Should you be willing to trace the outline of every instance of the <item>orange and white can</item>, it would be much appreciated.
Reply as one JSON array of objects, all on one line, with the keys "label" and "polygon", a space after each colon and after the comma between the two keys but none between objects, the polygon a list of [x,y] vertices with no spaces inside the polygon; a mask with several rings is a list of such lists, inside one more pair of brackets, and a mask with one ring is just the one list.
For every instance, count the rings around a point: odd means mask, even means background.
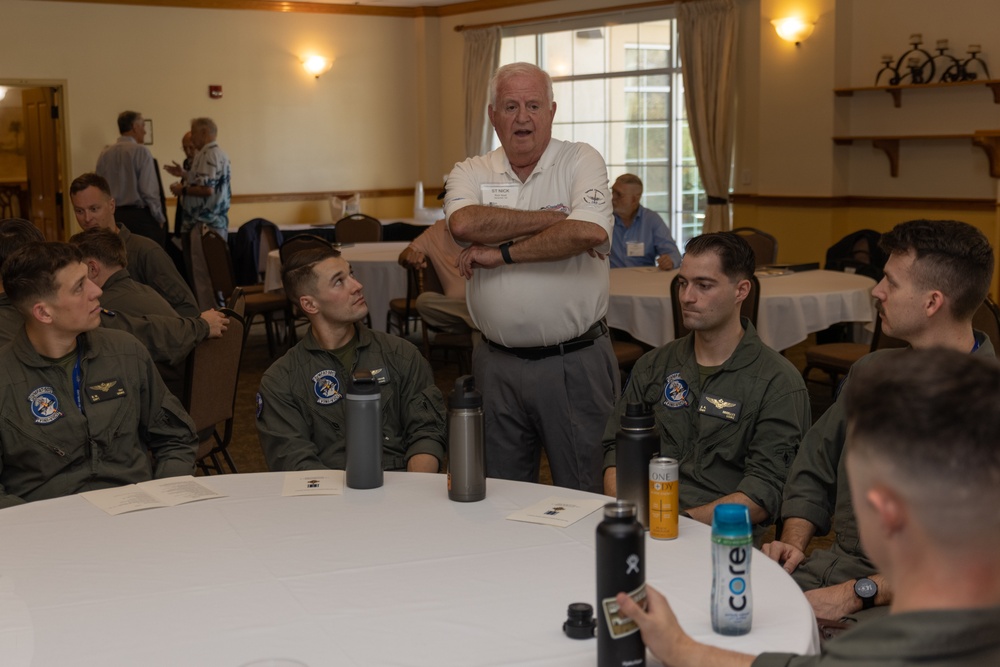
[{"label": "orange and white can", "polygon": [[649,466],[649,534],[653,539],[668,540],[677,538],[679,529],[679,465],[677,460],[666,457],[659,457],[651,459]]}]

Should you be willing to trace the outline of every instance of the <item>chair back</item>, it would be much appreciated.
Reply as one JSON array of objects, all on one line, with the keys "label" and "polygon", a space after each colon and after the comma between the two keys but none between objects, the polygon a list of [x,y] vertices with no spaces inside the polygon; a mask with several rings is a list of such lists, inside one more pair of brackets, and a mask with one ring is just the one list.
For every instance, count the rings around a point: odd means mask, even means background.
[{"label": "chair back", "polygon": [[268,225],[262,225],[258,228],[259,232],[258,253],[257,262],[259,282],[263,283],[265,270],[267,265],[267,259],[270,251],[279,249],[281,244],[278,238],[278,233],[275,227]]},{"label": "chair back", "polygon": [[746,240],[753,250],[755,257],[757,267],[776,263],[777,259],[777,239],[773,236],[767,233],[752,227],[742,227],[731,230],[732,232],[739,235]]},{"label": "chair back", "polygon": [[200,433],[233,418],[237,384],[244,340],[244,319],[234,311],[223,309],[223,313],[229,318],[229,324],[221,338],[207,338],[197,345],[189,357],[186,376],[185,407],[195,425],[195,430]]},{"label": "chair back", "polygon": [[422,234],[427,228],[426,226],[413,224],[402,222],[397,222],[383,225],[382,236],[382,241],[412,241]]},{"label": "chair back", "polygon": [[226,308],[232,311],[245,320],[246,304],[246,294],[243,287],[237,286],[229,297],[226,302]]},{"label": "chair back", "polygon": [[[674,276],[670,286],[671,308],[673,317],[675,341],[691,332],[684,324],[682,308],[680,298],[679,274]],[[750,277],[750,290],[747,296],[741,304],[740,315],[747,318],[756,328],[759,310],[760,294],[760,283],[755,274]]]},{"label": "chair back", "polygon": [[977,310],[973,317],[973,327],[985,333],[993,345],[996,355],[1000,358],[1000,310],[988,296]]},{"label": "chair back", "polygon": [[202,236],[202,246],[214,295],[218,306],[224,305],[236,288],[236,281],[231,257],[227,240],[213,231],[209,231]]},{"label": "chair back", "polygon": [[204,227],[203,223],[198,223],[182,236],[182,246],[187,277],[200,309],[205,310],[220,306],[216,298],[203,245],[203,237]]},{"label": "chair back", "polygon": [[875,322],[873,335],[870,350],[872,352],[879,349],[902,348],[908,347],[909,344],[904,340],[887,335],[882,332],[881,319],[880,314],[877,314]]},{"label": "chair back", "polygon": [[342,218],[335,225],[335,240],[339,243],[381,242],[383,230],[381,222],[373,217],[359,213]]},{"label": "chair back", "polygon": [[279,254],[282,264],[286,263],[288,259],[298,252],[309,249],[317,248],[328,249],[332,249],[333,245],[328,241],[322,237],[310,234],[300,234],[287,239],[280,247]]},{"label": "chair back", "polygon": [[862,229],[847,235],[827,250],[824,267],[826,270],[852,272],[870,277],[877,281],[882,279],[887,256],[879,247],[880,233],[870,229]]}]

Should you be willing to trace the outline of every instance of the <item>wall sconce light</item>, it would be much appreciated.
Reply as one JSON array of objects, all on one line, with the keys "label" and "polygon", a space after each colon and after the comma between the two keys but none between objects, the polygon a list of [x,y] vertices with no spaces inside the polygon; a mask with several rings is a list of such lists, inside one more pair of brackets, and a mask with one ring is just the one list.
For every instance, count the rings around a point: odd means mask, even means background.
[{"label": "wall sconce light", "polygon": [[8,89],[4,86],[0,86],[0,100],[3,100],[5,97]]},{"label": "wall sconce light", "polygon": [[332,60],[318,55],[307,56],[301,63],[306,72],[318,79],[324,73],[332,67]]},{"label": "wall sconce light", "polygon": [[796,17],[788,17],[781,19],[776,19],[771,21],[777,34],[783,39],[787,41],[792,42],[797,46],[812,34],[815,24]]}]

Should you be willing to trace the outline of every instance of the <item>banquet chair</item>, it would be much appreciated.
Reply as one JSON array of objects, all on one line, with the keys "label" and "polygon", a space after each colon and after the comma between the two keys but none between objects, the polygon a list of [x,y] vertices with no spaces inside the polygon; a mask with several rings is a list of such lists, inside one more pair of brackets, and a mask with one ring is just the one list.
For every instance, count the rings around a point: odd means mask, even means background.
[{"label": "banquet chair", "polygon": [[348,243],[381,242],[383,230],[381,222],[373,217],[360,213],[344,217],[336,223],[334,230],[336,243]]},{"label": "banquet chair", "polygon": [[[264,322],[267,336],[269,351],[273,358],[276,353],[278,336],[274,313],[283,313],[287,340],[289,347],[295,340],[294,329],[292,323],[291,305],[283,291],[245,293],[246,315],[246,327],[248,331],[257,316],[261,316]],[[227,241],[214,232],[208,232],[202,237],[201,241],[211,280],[213,293],[219,305],[223,304],[230,298],[237,287]]]},{"label": "banquet chair", "polygon": [[881,328],[881,318],[878,314],[875,321],[871,344],[848,342],[828,343],[811,346],[805,349],[806,364],[802,372],[803,380],[809,382],[810,371],[816,369],[824,371],[828,377],[828,383],[831,387],[831,395],[836,396],[841,376],[846,376],[854,362],[874,350],[898,347],[906,347],[907,343],[900,339],[883,334]]},{"label": "banquet chair", "polygon": [[416,268],[407,267],[407,292],[405,297],[390,299],[386,320],[386,332],[391,333],[394,326],[402,337],[408,336],[411,330],[411,326],[415,327],[420,320],[416,307],[416,299],[419,294],[418,288],[421,279]]},{"label": "banquet chair", "polygon": [[[456,333],[445,331],[429,325],[421,319],[421,324],[424,355],[429,361],[434,351],[441,351],[447,359],[453,352],[457,357],[460,375],[471,372],[471,366],[473,345],[472,332]],[[432,263],[428,262],[426,268],[416,270],[417,284],[417,295],[426,291],[444,293],[444,289]]]},{"label": "banquet chair", "polygon": [[773,236],[767,233],[752,227],[733,228],[732,232],[742,237],[751,247],[754,253],[757,267],[776,263],[777,259],[777,239]]},{"label": "banquet chair", "polygon": [[652,348],[638,341],[627,332],[611,328],[609,330],[613,350],[620,372],[621,388],[623,389],[627,381],[632,368],[641,357]]},{"label": "banquet chair", "polygon": [[246,292],[242,286],[237,286],[226,301],[226,308],[233,311],[242,318],[245,318],[246,306]]},{"label": "banquet chair", "polygon": [[[670,289],[671,305],[674,327],[674,340],[678,339],[688,334],[690,330],[685,327],[683,320],[683,314],[679,296],[680,288],[680,275],[678,274],[671,280]],[[760,294],[760,285],[759,280],[754,274],[750,280],[751,286],[750,291],[741,305],[741,317],[747,317],[756,328],[759,308]]]},{"label": "banquet chair", "polygon": [[205,310],[219,306],[214,293],[207,260],[204,253],[203,242],[204,224],[198,223],[187,232],[182,235],[182,249],[187,279],[195,296],[199,308]]},{"label": "banquet chair", "polygon": [[196,461],[203,474],[224,473],[223,462],[230,473],[237,473],[236,465],[228,449],[233,433],[236,393],[240,364],[244,347],[244,320],[238,313],[224,308],[222,312],[229,318],[229,324],[221,338],[208,338],[199,343],[188,358],[184,406],[194,423],[199,442]]}]

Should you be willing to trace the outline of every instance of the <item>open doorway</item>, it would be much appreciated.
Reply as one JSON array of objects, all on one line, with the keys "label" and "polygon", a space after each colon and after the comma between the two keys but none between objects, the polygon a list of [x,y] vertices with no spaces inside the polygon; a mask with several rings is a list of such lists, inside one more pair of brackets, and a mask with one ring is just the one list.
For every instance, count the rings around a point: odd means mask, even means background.
[{"label": "open doorway", "polygon": [[59,84],[36,84],[30,81],[11,84],[0,82],[0,218],[18,217],[30,220],[43,234],[47,240],[65,240],[67,236],[62,192],[66,161],[63,103],[63,86]]}]

